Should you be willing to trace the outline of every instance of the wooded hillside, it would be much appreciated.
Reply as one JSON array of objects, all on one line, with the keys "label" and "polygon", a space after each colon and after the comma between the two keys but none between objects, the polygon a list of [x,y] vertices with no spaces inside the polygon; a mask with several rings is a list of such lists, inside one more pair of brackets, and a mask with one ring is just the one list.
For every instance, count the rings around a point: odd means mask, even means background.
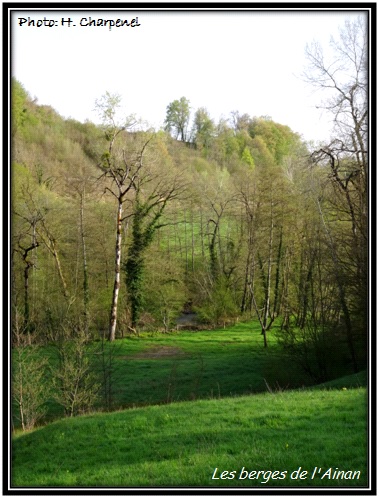
[{"label": "wooded hillside", "polygon": [[[266,117],[253,117],[235,112],[229,121],[215,123],[204,108],[196,112],[191,136],[179,141],[167,131],[136,131],[115,121],[117,103],[109,93],[98,104],[106,115],[103,126],[62,119],[53,109],[34,103],[20,83],[13,81],[12,208],[12,323],[15,342],[25,334],[35,341],[54,341],[62,333],[70,335],[81,329],[89,330],[95,339],[104,335],[110,339],[141,330],[171,330],[181,311],[193,311],[210,327],[257,317],[261,324],[263,345],[273,324],[280,325],[285,346],[296,349],[309,340],[315,348],[331,348],[342,351],[355,371],[364,361],[366,327],[367,244],[366,164],[358,159],[358,151],[340,150],[338,141],[312,152],[291,129]],[[115,291],[118,295],[117,310],[113,307]],[[113,327],[110,332],[110,316],[113,312]],[[115,256],[116,239],[119,253]]]},{"label": "wooded hillside", "polygon": [[168,104],[161,131],[146,128],[133,117],[119,116],[120,97],[107,93],[95,101],[102,125],[62,118],[51,107],[38,105],[19,81],[12,80],[12,251],[11,255],[12,337],[16,347],[25,343],[54,344],[80,337],[111,340],[148,330],[166,332],[176,329],[179,314],[194,313],[203,330],[251,319],[259,320],[263,347],[267,347],[267,335],[275,328],[283,348],[317,381],[328,380],[331,364],[340,363],[347,372],[357,372],[366,366],[367,319],[368,223],[367,188],[368,183],[367,140],[368,125],[366,36],[363,21],[346,24],[338,43],[333,44],[339,66],[328,65],[318,44],[307,47],[309,66],[305,77],[311,85],[326,90],[328,98],[320,104],[334,119],[335,129],[328,143],[309,146],[287,126],[267,118],[234,111],[216,123],[205,107],[191,111],[189,99],[183,97]]}]

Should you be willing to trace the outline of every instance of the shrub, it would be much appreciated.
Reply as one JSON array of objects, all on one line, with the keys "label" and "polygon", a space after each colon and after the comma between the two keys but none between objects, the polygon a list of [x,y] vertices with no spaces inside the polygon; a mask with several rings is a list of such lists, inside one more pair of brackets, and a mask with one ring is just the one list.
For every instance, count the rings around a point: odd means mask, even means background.
[{"label": "shrub", "polygon": [[76,336],[70,339],[63,339],[58,347],[58,366],[54,368],[52,372],[54,390],[54,399],[64,408],[66,415],[72,416],[89,411],[96,404],[101,386],[99,379],[99,375],[94,367],[94,358],[87,346],[88,336],[83,330],[79,330]]},{"label": "shrub", "polygon": [[41,418],[46,414],[47,410],[46,403],[50,396],[50,385],[46,379],[47,365],[47,360],[36,355],[36,347],[21,345],[14,349],[12,368],[12,389],[13,401],[16,408],[13,413],[15,420],[19,422],[24,431],[32,429]]}]

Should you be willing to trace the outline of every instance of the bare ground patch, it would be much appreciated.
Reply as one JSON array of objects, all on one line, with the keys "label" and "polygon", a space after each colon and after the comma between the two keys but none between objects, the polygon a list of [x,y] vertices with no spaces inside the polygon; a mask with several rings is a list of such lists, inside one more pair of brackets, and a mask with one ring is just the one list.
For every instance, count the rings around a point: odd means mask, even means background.
[{"label": "bare ground patch", "polygon": [[188,355],[181,348],[169,346],[153,346],[144,351],[131,356],[130,355],[126,356],[122,356],[121,359],[159,359],[179,357],[183,357]]}]

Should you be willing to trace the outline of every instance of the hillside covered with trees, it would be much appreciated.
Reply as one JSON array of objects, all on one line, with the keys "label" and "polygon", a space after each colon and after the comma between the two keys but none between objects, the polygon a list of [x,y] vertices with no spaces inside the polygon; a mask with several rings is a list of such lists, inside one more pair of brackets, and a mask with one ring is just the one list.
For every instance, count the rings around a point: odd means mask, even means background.
[{"label": "hillside covered with trees", "polygon": [[332,89],[330,99],[322,105],[335,116],[335,134],[328,143],[310,149],[296,132],[270,118],[233,111],[229,119],[216,122],[204,107],[191,112],[189,99],[182,97],[169,103],[162,130],[143,129],[133,117],[118,116],[119,96],[107,93],[96,102],[102,125],[61,118],[52,108],[38,105],[19,81],[12,80],[12,189],[11,316],[12,342],[17,350],[26,345],[60,345],[61,362],[65,343],[110,340],[148,332],[169,333],[178,329],[178,316],[190,313],[196,314],[199,328],[209,329],[257,319],[264,349],[268,348],[268,338],[274,329],[282,348],[316,381],[330,380],[335,363],[347,374],[360,371],[366,367],[367,333],[367,226],[367,100],[365,50],[353,60],[347,36],[341,44],[341,53],[352,66],[349,79],[337,80],[338,75],[329,73],[316,46],[309,48],[311,84]]}]

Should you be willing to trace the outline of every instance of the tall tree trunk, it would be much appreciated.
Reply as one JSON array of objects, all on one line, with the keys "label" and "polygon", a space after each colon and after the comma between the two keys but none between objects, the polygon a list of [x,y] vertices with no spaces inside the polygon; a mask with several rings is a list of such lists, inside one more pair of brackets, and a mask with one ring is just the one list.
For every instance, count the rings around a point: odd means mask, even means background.
[{"label": "tall tree trunk", "polygon": [[246,259],[245,272],[244,281],[244,285],[240,309],[242,313],[246,312],[248,308],[248,288],[251,278],[250,272],[251,264],[251,258],[250,247],[248,250],[248,254]]},{"label": "tall tree trunk", "polygon": [[[301,296],[300,294],[299,313],[297,324],[300,329],[304,329],[308,310],[309,293],[313,277],[313,272],[317,253],[314,249],[310,255],[310,259],[308,265],[308,270],[305,279],[305,281],[303,277],[301,280],[300,287]],[[303,274],[303,269],[301,269],[301,270]]]},{"label": "tall tree trunk", "polygon": [[64,298],[68,299],[70,297],[67,288],[67,284],[65,279],[63,273],[58,252],[57,247],[56,241],[51,232],[49,231],[44,222],[42,222],[43,229],[45,234],[39,233],[42,240],[49,251],[53,256],[55,261],[60,281],[61,281]]},{"label": "tall tree trunk", "polygon": [[253,235],[253,217],[250,215],[248,215],[248,244],[246,260],[245,269],[244,282],[243,297],[242,295],[241,309],[240,307],[242,313],[251,310],[252,305],[251,296],[249,292],[249,285],[252,279],[252,261],[254,240]]},{"label": "tall tree trunk", "polygon": [[122,200],[119,199],[118,203],[117,218],[116,235],[115,258],[115,275],[113,291],[111,308],[108,340],[112,342],[115,338],[116,333],[117,317],[117,312],[119,292],[120,286],[121,264],[121,254],[122,232],[122,213],[123,209]]},{"label": "tall tree trunk", "polygon": [[25,250],[24,257],[25,266],[24,271],[24,329],[26,333],[29,329],[30,321],[30,315],[29,294],[29,270],[33,267],[33,263],[32,263],[26,259],[28,252],[38,246],[38,244],[33,244],[31,247]]},{"label": "tall tree trunk", "polygon": [[273,238],[273,233],[274,225],[272,213],[272,201],[271,203],[271,220],[269,242],[269,254],[267,274],[267,279],[265,293],[264,314],[262,322],[262,334],[264,338],[264,346],[267,347],[267,331],[272,321],[269,324],[270,304],[271,306],[270,299],[271,286],[272,264]]},{"label": "tall tree trunk", "polygon": [[187,213],[185,208],[184,213],[184,236],[185,254],[185,263],[186,273],[188,273],[189,264],[188,259],[188,252],[187,233]]},{"label": "tall tree trunk", "polygon": [[194,264],[195,258],[195,243],[194,224],[194,218],[193,207],[191,203],[191,269],[193,274],[195,271],[195,262]]},{"label": "tall tree trunk", "polygon": [[30,316],[29,305],[29,276],[30,264],[26,262],[26,265],[24,271],[24,330],[27,331],[29,327]]},{"label": "tall tree trunk", "polygon": [[214,227],[209,244],[208,249],[209,247],[210,263],[210,267],[212,278],[215,282],[217,280],[218,272],[218,259],[217,254],[216,243],[218,227],[218,223],[217,223],[212,219],[208,221],[212,221],[214,223]]},{"label": "tall tree trunk", "polygon": [[289,295],[289,278],[291,271],[291,250],[287,247],[286,251],[285,260],[285,265],[283,271],[283,277],[282,298],[282,302],[281,307],[283,315],[283,321],[281,325],[281,329],[288,330],[290,322],[290,312],[291,314]]},{"label": "tall tree trunk", "polygon": [[59,277],[61,281],[63,292],[64,297],[67,299],[69,298],[69,294],[67,289],[67,285],[64,277],[62,269],[58,252],[56,246],[55,241],[51,242],[51,252],[55,260],[59,276]]},{"label": "tall tree trunk", "polygon": [[201,247],[201,253],[203,261],[205,257],[205,253],[204,234],[203,215],[203,210],[201,205],[200,207],[200,229]]},{"label": "tall tree trunk", "polygon": [[280,313],[280,305],[279,292],[280,274],[281,262],[282,258],[283,232],[283,227],[281,227],[280,230],[278,250],[276,265],[277,264],[276,270],[274,294],[273,314],[276,318]]},{"label": "tall tree trunk", "polygon": [[89,296],[88,273],[86,245],[84,227],[84,201],[85,189],[83,185],[83,189],[80,195],[80,230],[82,246],[83,260],[83,300],[84,310],[85,330],[88,331],[89,321],[88,310]]},{"label": "tall tree trunk", "polygon": [[274,224],[273,207],[273,200],[271,197],[270,210],[270,222],[268,247],[267,276],[265,274],[262,260],[258,252],[258,258],[261,274],[261,278],[264,290],[264,295],[263,310],[259,310],[255,298],[252,286],[250,284],[250,289],[253,302],[261,327],[261,335],[263,335],[264,343],[264,347],[267,348],[267,332],[270,328],[275,318],[275,314],[272,310],[271,299],[271,283],[272,277],[273,255]]}]

